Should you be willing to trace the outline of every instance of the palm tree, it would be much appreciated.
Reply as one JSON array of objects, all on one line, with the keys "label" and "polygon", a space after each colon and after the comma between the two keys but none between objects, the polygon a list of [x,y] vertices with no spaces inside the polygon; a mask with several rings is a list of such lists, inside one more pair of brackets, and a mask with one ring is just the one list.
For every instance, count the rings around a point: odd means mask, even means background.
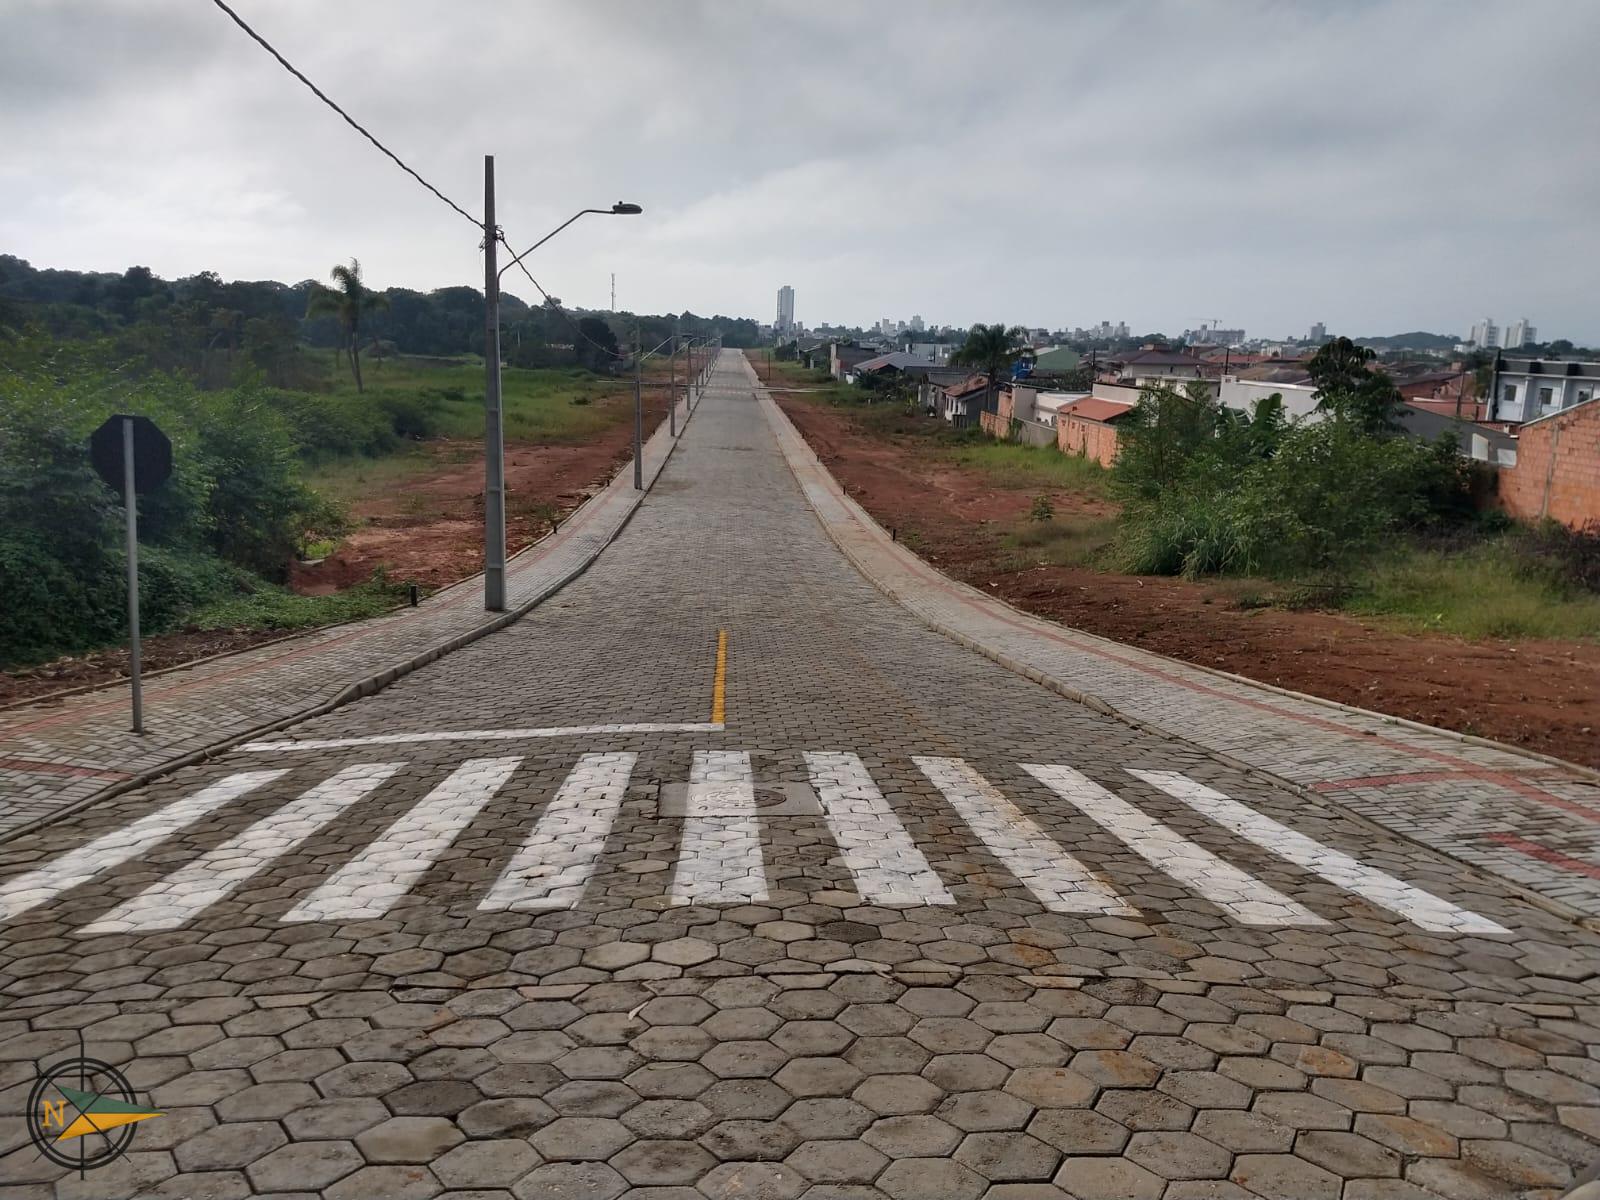
[{"label": "palm tree", "polygon": [[971,328],[964,343],[951,357],[952,364],[969,366],[981,370],[988,378],[985,409],[990,412],[996,411],[994,399],[1000,376],[1009,373],[1014,364],[1025,356],[1029,351],[1027,330],[1019,326],[1007,327],[1002,323],[987,325],[979,323]]},{"label": "palm tree", "polygon": [[371,291],[364,285],[359,261],[353,258],[348,267],[340,263],[331,270],[331,277],[338,286],[333,288],[314,284],[308,300],[308,316],[331,315],[337,318],[343,331],[358,392],[363,390],[359,359],[359,332],[361,319],[368,313],[389,308],[388,298],[384,294]]}]

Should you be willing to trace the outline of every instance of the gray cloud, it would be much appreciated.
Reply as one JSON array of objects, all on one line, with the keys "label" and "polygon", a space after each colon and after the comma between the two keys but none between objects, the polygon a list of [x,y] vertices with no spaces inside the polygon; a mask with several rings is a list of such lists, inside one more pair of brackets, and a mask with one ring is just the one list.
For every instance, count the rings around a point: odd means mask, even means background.
[{"label": "gray cloud", "polygon": [[[776,286],[795,285],[801,319],[864,322],[883,316],[1059,325],[1111,320],[1172,332],[1212,315],[1266,335],[1301,333],[1314,319],[1351,333],[1464,328],[1478,315],[1531,316],[1543,335],[1600,341],[1591,265],[1600,255],[1600,159],[1593,134],[1600,84],[1592,63],[1600,6],[1544,0],[1516,5],[1408,0],[1337,5],[1269,3],[782,3],[777,0],[610,0],[505,4],[238,0],[243,16],[434,183],[472,211],[481,204],[482,154],[496,154],[502,220],[514,242],[532,241],[577,208],[629,198],[647,206],[644,218],[585,221],[538,253],[536,274],[568,302],[600,307],[615,270],[621,306],[770,315]],[[480,279],[475,232],[385,161],[203,0],[0,0],[0,249],[50,265],[302,279],[358,254],[374,282],[426,288]]]}]

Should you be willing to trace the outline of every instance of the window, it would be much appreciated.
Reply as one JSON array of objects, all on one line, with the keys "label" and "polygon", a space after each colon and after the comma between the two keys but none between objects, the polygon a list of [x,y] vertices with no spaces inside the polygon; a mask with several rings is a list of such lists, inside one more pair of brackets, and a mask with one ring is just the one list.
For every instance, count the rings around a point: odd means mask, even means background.
[{"label": "window", "polygon": [[1503,384],[1501,400],[1503,404],[1511,405],[1515,404],[1517,400],[1517,389],[1515,384]]},{"label": "window", "polygon": [[1541,408],[1546,408],[1551,406],[1553,402],[1554,391],[1553,387],[1540,387],[1538,390],[1539,403]]},{"label": "window", "polygon": [[1583,403],[1591,399],[1593,395],[1593,389],[1579,389],[1576,394],[1576,399],[1575,403]]}]

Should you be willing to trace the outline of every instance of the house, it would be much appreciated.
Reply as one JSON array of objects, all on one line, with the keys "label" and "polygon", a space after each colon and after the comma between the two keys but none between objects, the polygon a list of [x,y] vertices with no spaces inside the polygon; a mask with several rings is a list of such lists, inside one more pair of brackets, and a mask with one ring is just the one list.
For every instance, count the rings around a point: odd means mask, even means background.
[{"label": "house", "polygon": [[920,375],[935,368],[935,364],[931,361],[906,352],[894,351],[863,360],[856,364],[851,371],[851,375],[900,373]]},{"label": "house", "polygon": [[918,343],[914,342],[907,344],[905,351],[934,364],[940,366],[948,365],[951,355],[959,347],[950,343]]},{"label": "house", "polygon": [[1057,415],[1063,407],[1087,396],[1088,392],[1071,392],[1056,390],[1031,378],[1025,382],[1015,382],[1003,388],[998,398],[997,415],[1006,421],[1017,420],[1031,422],[1054,429]]},{"label": "house", "polygon": [[1073,395],[1066,393],[1046,391],[1030,382],[1014,381],[1001,387],[997,393],[994,411],[983,411],[980,415],[980,426],[993,437],[1038,446],[1055,443],[1055,414]]},{"label": "house", "polygon": [[1514,463],[1498,472],[1498,495],[1509,514],[1527,520],[1553,519],[1575,529],[1600,524],[1600,398],[1590,398],[1525,422],[1515,430],[1516,446]]},{"label": "house", "polygon": [[843,382],[852,377],[855,366],[876,356],[876,351],[830,342],[828,369],[834,379]]},{"label": "house", "polygon": [[1033,358],[1032,369],[1034,374],[1068,373],[1076,370],[1082,361],[1080,355],[1069,347],[1050,347],[1040,350]]},{"label": "house", "polygon": [[1469,418],[1461,418],[1448,411],[1426,406],[1429,402],[1403,402],[1396,411],[1396,419],[1403,430],[1411,437],[1425,441],[1435,441],[1442,435],[1449,435],[1456,443],[1459,454],[1464,457],[1502,467],[1514,467],[1517,457],[1517,439],[1503,427],[1497,428],[1480,424]]},{"label": "house", "polygon": [[1216,395],[1219,368],[1194,355],[1168,350],[1146,349],[1121,357],[1117,375],[1122,382],[1131,382],[1143,387],[1168,386],[1180,388],[1193,381],[1204,381]]},{"label": "house", "polygon": [[830,344],[826,339],[803,337],[796,340],[796,359],[808,369],[819,370],[828,369]]},{"label": "house", "polygon": [[1114,463],[1117,450],[1117,424],[1135,407],[1133,401],[1108,399],[1092,394],[1062,406],[1056,414],[1057,445],[1061,451],[1092,459],[1107,467]]},{"label": "house", "polygon": [[1587,402],[1600,395],[1600,363],[1559,360],[1515,358],[1497,358],[1491,391],[1491,419],[1497,422],[1530,422]]},{"label": "house", "polygon": [[919,387],[919,398],[925,410],[958,427],[966,427],[978,424],[988,386],[988,377],[983,374],[961,374],[960,378],[936,383],[931,372]]}]

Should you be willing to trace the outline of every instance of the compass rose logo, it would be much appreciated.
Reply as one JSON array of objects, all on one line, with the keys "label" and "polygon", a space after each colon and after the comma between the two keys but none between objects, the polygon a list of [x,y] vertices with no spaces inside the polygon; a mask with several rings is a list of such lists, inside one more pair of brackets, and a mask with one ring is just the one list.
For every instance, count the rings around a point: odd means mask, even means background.
[{"label": "compass rose logo", "polygon": [[126,1078],[115,1067],[83,1054],[80,1035],[80,1055],[40,1068],[39,1078],[30,1092],[26,1117],[29,1134],[36,1148],[54,1163],[83,1172],[106,1165],[126,1152],[139,1122],[164,1115],[139,1102]]}]

